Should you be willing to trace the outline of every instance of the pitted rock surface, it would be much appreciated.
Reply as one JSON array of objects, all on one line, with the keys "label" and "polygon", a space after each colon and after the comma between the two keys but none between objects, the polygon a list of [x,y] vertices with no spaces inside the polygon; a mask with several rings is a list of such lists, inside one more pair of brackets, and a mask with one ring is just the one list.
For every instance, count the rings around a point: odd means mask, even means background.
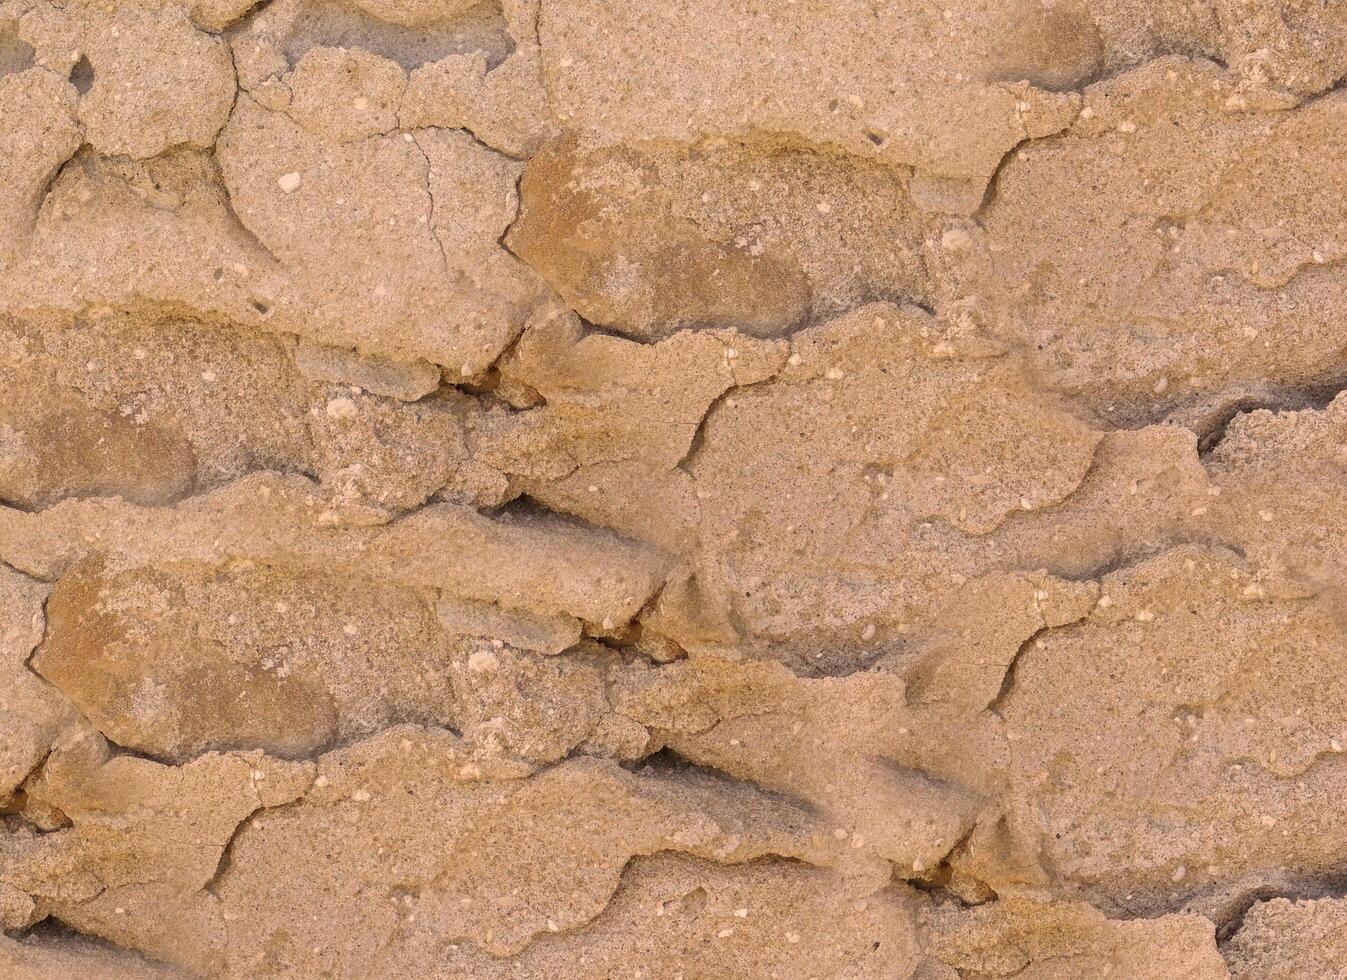
[{"label": "pitted rock surface", "polygon": [[0,0],[0,976],[5,979],[848,980],[1338,980],[1347,974],[1347,853],[1339,815],[1347,784],[1347,126],[1347,6],[1298,0],[664,0]]}]

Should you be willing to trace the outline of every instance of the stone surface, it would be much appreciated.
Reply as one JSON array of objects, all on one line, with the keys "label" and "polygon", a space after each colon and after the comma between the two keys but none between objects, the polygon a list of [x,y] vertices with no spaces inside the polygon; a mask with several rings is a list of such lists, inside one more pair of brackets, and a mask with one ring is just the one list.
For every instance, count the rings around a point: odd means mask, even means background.
[{"label": "stone surface", "polygon": [[1274,980],[1297,977],[1329,977],[1347,969],[1347,950],[1343,944],[1344,906],[1340,899],[1293,901],[1282,897],[1256,903],[1246,914],[1239,932],[1222,949],[1232,977],[1240,979],[1259,977]]},{"label": "stone surface", "polygon": [[920,251],[926,225],[910,198],[907,183],[876,164],[857,163],[837,155],[778,147],[757,148],[716,141],[689,146],[658,143],[592,149],[564,137],[542,148],[530,161],[521,185],[522,210],[507,240],[512,250],[539,271],[579,314],[594,323],[639,338],[661,337],[678,328],[734,327],[752,335],[776,335],[875,297],[926,299],[929,291]]},{"label": "stone surface", "polygon": [[931,8],[881,0],[0,0],[0,977],[249,980],[404,976],[440,980],[993,980],[1325,978],[1346,972],[1341,801],[1347,790],[1347,345],[1344,341],[1347,7],[1296,0],[952,0]]}]

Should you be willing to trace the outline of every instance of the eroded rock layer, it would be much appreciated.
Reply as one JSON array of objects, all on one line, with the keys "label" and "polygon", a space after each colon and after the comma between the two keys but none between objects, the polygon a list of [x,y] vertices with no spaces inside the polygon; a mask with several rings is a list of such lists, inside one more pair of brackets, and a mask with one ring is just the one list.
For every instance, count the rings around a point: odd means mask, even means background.
[{"label": "eroded rock layer", "polygon": [[1347,6],[1285,0],[956,0],[932,6],[876,0],[0,0],[0,978],[317,978],[759,980],[1317,980],[1347,976],[1347,449],[1347,95]]}]

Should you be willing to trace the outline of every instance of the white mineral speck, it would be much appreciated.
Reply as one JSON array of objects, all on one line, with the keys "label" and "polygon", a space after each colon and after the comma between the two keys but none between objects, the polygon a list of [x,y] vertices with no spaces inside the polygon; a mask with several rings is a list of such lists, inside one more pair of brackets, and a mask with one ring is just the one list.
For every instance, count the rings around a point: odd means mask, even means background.
[{"label": "white mineral speck", "polygon": [[469,669],[475,673],[487,673],[495,670],[498,665],[498,661],[495,655],[489,651],[479,650],[470,655],[468,662]]},{"label": "white mineral speck", "polygon": [[342,396],[330,400],[326,406],[326,414],[331,418],[341,420],[348,420],[354,418],[358,413],[357,407],[354,401],[348,397]]}]

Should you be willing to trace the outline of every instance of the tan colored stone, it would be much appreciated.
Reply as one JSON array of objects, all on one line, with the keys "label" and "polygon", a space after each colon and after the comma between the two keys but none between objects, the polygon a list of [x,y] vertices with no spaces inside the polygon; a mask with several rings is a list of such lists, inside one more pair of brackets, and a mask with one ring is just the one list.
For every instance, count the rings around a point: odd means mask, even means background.
[{"label": "tan colored stone", "polygon": [[321,137],[340,142],[352,142],[379,135],[385,135],[398,128],[398,107],[406,82],[405,72],[397,63],[360,49],[316,47],[306,52],[293,69],[281,79],[290,93],[286,113],[307,130]]},{"label": "tan colored stone", "polygon": [[78,976],[94,980],[172,980],[179,975],[177,971],[151,963],[134,953],[111,949],[89,940],[64,938],[52,941],[23,940],[17,941],[0,937],[0,966],[12,980],[42,980],[62,976]]},{"label": "tan colored stone", "polygon": [[449,683],[443,671],[452,641],[438,629],[425,598],[387,586],[281,573],[265,568],[207,566],[189,562],[123,569],[92,557],[62,576],[49,601],[47,637],[33,658],[33,669],[74,701],[104,734],[122,747],[181,763],[209,750],[258,749],[293,759],[401,722],[452,724],[455,717]]},{"label": "tan colored stone", "polygon": [[[1021,140],[1054,132],[1069,123],[1076,109],[1073,97],[996,80],[1005,70],[985,60],[1005,22],[968,2],[915,17],[899,3],[848,3],[838,6],[776,2],[765,5],[680,0],[653,8],[634,5],[611,11],[592,0],[544,0],[539,25],[545,76],[563,122],[617,143],[657,137],[692,142],[703,136],[740,136],[755,132],[802,137],[816,144],[984,185],[1003,154]],[[1069,42],[1088,31],[1088,21],[1074,13],[1081,26],[1065,33],[1069,43],[1053,48],[1055,80],[1078,73],[1088,60]],[[856,44],[856,24],[864,23],[868,43]]]},{"label": "tan colored stone", "polygon": [[[707,582],[758,638],[787,641],[804,630],[845,626],[858,639],[867,621],[891,622],[908,615],[890,592],[860,583],[860,568],[872,566],[871,580],[922,575],[913,559],[921,547],[913,542],[933,523],[951,524],[964,534],[986,535],[1016,515],[1057,505],[1077,488],[1091,466],[1099,434],[1047,396],[1035,394],[1022,367],[975,338],[946,334],[921,311],[875,304],[794,336],[792,360],[776,379],[725,399],[705,422],[700,448],[686,465],[700,497],[700,542]],[[867,590],[865,601],[852,602],[848,590]],[[925,599],[919,592],[910,605],[920,608]]]},{"label": "tan colored stone", "polygon": [[29,579],[0,564],[0,658],[0,726],[6,734],[0,745],[0,805],[8,805],[16,789],[40,764],[58,734],[74,720],[70,705],[29,670],[27,662],[43,636],[46,626],[43,605],[50,591],[45,584]]},{"label": "tan colored stone", "polygon": [[231,39],[241,88],[259,95],[316,48],[348,49],[360,60],[367,54],[392,61],[409,70],[456,55],[482,55],[492,67],[501,63],[510,54],[511,29],[500,3],[422,0],[278,0],[260,9],[245,32],[236,33]]},{"label": "tan colored stone", "polygon": [[764,980],[1338,977],[1347,609],[1342,304],[1346,7],[1303,0],[834,0],[0,0],[0,927],[0,976],[39,980],[89,977]]},{"label": "tan colored stone", "polygon": [[1317,900],[1293,901],[1285,897],[1255,902],[1246,914],[1238,930],[1223,950],[1232,977],[1236,980],[1288,980],[1292,978],[1331,977],[1347,969],[1347,952],[1342,941],[1345,910],[1341,899],[1329,898]]},{"label": "tan colored stone", "polygon": [[91,3],[74,5],[83,22],[82,56],[87,60],[92,83],[79,99],[79,118],[85,129],[85,139],[100,153],[148,159],[180,144],[209,148],[228,117],[237,91],[233,68],[226,43],[197,31],[175,3],[154,3],[119,6],[115,14]]},{"label": "tan colored stone", "polygon": [[648,728],[657,741],[697,765],[714,767],[739,780],[808,801],[832,826],[835,839],[847,842],[855,851],[878,854],[893,863],[897,876],[922,878],[924,870],[935,869],[972,825],[980,804],[975,792],[931,776],[940,765],[919,750],[926,722],[906,709],[904,682],[890,673],[866,673],[844,678],[801,679],[779,665],[694,654],[689,659],[654,670],[633,672],[619,682],[615,706],[618,712]]},{"label": "tan colored stone", "polygon": [[301,340],[295,351],[295,366],[308,378],[317,381],[349,384],[369,392],[406,401],[416,401],[435,390],[439,386],[441,374],[438,368],[426,361],[399,362],[377,357],[363,357],[352,351],[320,345]]},{"label": "tan colored stone", "polygon": [[1062,884],[1106,909],[1146,915],[1169,906],[1175,895],[1209,896],[1220,882],[1280,873],[1319,873],[1333,860],[1331,846],[1317,833],[1284,834],[1286,826],[1313,827],[1327,817],[1323,802],[1340,791],[1341,769],[1334,762],[1345,726],[1332,665],[1342,630],[1334,608],[1302,585],[1250,569],[1228,552],[1189,546],[1103,577],[1100,600],[1086,621],[1046,632],[1020,655],[1011,689],[999,706],[1010,742],[1012,808],[1027,825],[1037,825],[1045,862]]},{"label": "tan colored stone", "polygon": [[0,130],[0,270],[12,262],[22,249],[33,229],[49,183],[61,166],[77,150],[82,138],[75,115],[76,95],[75,90],[56,74],[37,68],[0,73],[0,111],[10,123]]},{"label": "tan colored stone", "polygon": [[[743,787],[729,787],[697,774],[630,774],[610,763],[571,761],[528,779],[491,761],[465,759],[452,735],[400,728],[321,759],[316,771],[251,755],[206,756],[178,770],[135,759],[99,757],[97,747],[71,746],[45,778],[43,793],[70,814],[72,830],[28,845],[3,873],[84,930],[148,950],[165,961],[203,972],[367,970],[381,958],[415,954],[429,944],[466,940],[498,956],[525,948],[535,936],[584,925],[602,912],[619,886],[624,866],[635,855],[673,851],[724,864],[740,864],[775,855],[853,870],[834,887],[859,899],[884,885],[832,839],[809,831],[810,818],[797,808]],[[167,809],[173,791],[213,801],[211,816]],[[500,882],[518,883],[532,866],[525,900],[501,905],[492,899]],[[98,868],[102,886],[75,888],[60,869],[71,864]],[[320,884],[327,896],[322,916],[294,916],[295,895],[315,895]],[[136,911],[174,896],[170,915],[156,923],[144,922]],[[216,870],[225,837],[232,835],[227,863]],[[361,927],[328,931],[355,914]],[[324,861],[304,857],[321,838]],[[190,820],[192,839],[173,839]],[[212,780],[207,794],[194,789],[201,779]],[[379,898],[373,903],[354,901],[357,893]]]},{"label": "tan colored stone", "polygon": [[[302,795],[313,777],[311,765],[275,761],[259,753],[204,756],[179,769],[128,756],[110,756],[100,737],[83,734],[59,749],[32,789],[32,796],[60,810],[71,822],[70,828],[21,845],[0,870],[1,879],[33,895],[44,914],[55,914],[77,930],[124,946],[157,951],[157,959],[174,961],[198,973],[218,968],[221,960],[199,936],[224,936],[217,898],[208,890],[238,824],[257,810],[288,804]],[[144,913],[159,906],[176,909],[172,920]]]},{"label": "tan colored stone", "polygon": [[522,209],[507,241],[514,252],[538,270],[580,315],[599,325],[642,339],[661,337],[678,328],[734,327],[753,336],[778,335],[876,296],[922,300],[929,294],[919,253],[925,226],[910,200],[904,175],[844,157],[781,146],[712,142],[687,147],[658,143],[592,148],[569,137],[550,144],[532,158],[521,182]]},{"label": "tan colored stone", "polygon": [[529,613],[552,615],[564,613],[591,623],[627,624],[662,584],[670,561],[658,551],[605,530],[590,528],[550,515],[508,515],[491,520],[462,505],[432,504],[397,522],[359,506],[347,510],[304,478],[259,474],[168,509],[142,508],[116,500],[69,501],[36,515],[0,508],[0,560],[55,578],[88,554],[102,551],[133,565],[173,559],[215,564],[236,560],[438,590],[463,599],[502,603]]},{"label": "tan colored stone", "polygon": [[1224,980],[1228,975],[1217,951],[1211,923],[1198,916],[1166,916],[1150,920],[1110,920],[1086,905],[1008,899],[970,909],[938,908],[924,917],[929,929],[929,949],[937,958],[958,968],[962,974],[983,977],[1013,976],[1040,979],[1114,975],[1136,980],[1166,980],[1179,976],[1202,980]]},{"label": "tan colored stone", "polygon": [[[952,259],[951,294],[981,309],[994,328],[1024,345],[1057,386],[1095,407],[1114,424],[1134,424],[1220,396],[1233,399],[1255,392],[1261,383],[1300,387],[1342,370],[1337,330],[1327,298],[1335,288],[1332,263],[1343,255],[1341,207],[1342,160],[1331,149],[1345,118],[1342,99],[1333,94],[1293,110],[1288,96],[1242,89],[1238,78],[1209,63],[1172,58],[1158,60],[1087,90],[1085,114],[1061,137],[1025,146],[1010,157],[998,176],[996,193],[971,233],[975,248]],[[1045,199],[1071,204],[1045,211]]]},{"label": "tan colored stone", "polygon": [[548,655],[559,654],[577,643],[581,637],[582,623],[573,617],[562,615],[532,615],[505,609],[488,603],[445,597],[436,602],[436,613],[442,625],[450,633],[500,640],[514,647]]},{"label": "tan colored stone", "polygon": [[[0,380],[0,497],[19,507],[38,508],[72,497],[117,495],[138,503],[161,504],[213,487],[261,467],[316,473],[328,488],[344,497],[398,510],[416,507],[453,482],[465,461],[461,416],[465,406],[448,392],[412,406],[308,381],[298,352],[293,363],[286,344],[242,331],[223,331],[196,320],[170,317],[143,318],[102,313],[83,319],[52,318],[0,320]],[[330,372],[366,381],[360,360],[343,372],[340,362]],[[398,377],[395,367],[386,387],[414,383]],[[36,385],[45,385],[42,398],[22,395]]]},{"label": "tan colored stone", "polygon": [[[518,165],[478,145],[467,134],[430,131],[379,136],[341,144],[311,135],[280,112],[267,110],[250,97],[242,95],[219,144],[220,167],[239,218],[292,275],[304,302],[315,307],[327,341],[391,357],[426,359],[474,375],[495,359],[516,332],[538,291],[529,273],[499,247],[497,240],[513,216],[512,198]],[[276,177],[299,172],[304,185],[292,195],[279,189]],[[460,223],[463,214],[472,214],[472,223]]]},{"label": "tan colored stone", "polygon": [[479,641],[461,646],[447,668],[452,687],[458,724],[465,737],[488,748],[542,764],[559,762],[594,735],[608,710],[602,650],[577,650],[564,657],[545,657],[505,646],[502,641]]},{"label": "tan colored stone", "polygon": [[[865,980],[909,976],[917,951],[910,919],[911,897],[891,888],[863,900],[849,899],[832,875],[789,862],[768,860],[731,868],[671,855],[633,860],[624,873],[622,884],[607,909],[585,929],[542,936],[515,959],[523,975],[575,979],[620,972],[638,966],[656,975],[700,977],[771,975],[827,976],[838,974]],[[452,977],[484,977],[500,969],[499,962],[468,946],[460,946],[447,968],[439,957],[429,966],[430,949],[397,950],[381,961],[381,968],[414,972],[440,968]]]}]

